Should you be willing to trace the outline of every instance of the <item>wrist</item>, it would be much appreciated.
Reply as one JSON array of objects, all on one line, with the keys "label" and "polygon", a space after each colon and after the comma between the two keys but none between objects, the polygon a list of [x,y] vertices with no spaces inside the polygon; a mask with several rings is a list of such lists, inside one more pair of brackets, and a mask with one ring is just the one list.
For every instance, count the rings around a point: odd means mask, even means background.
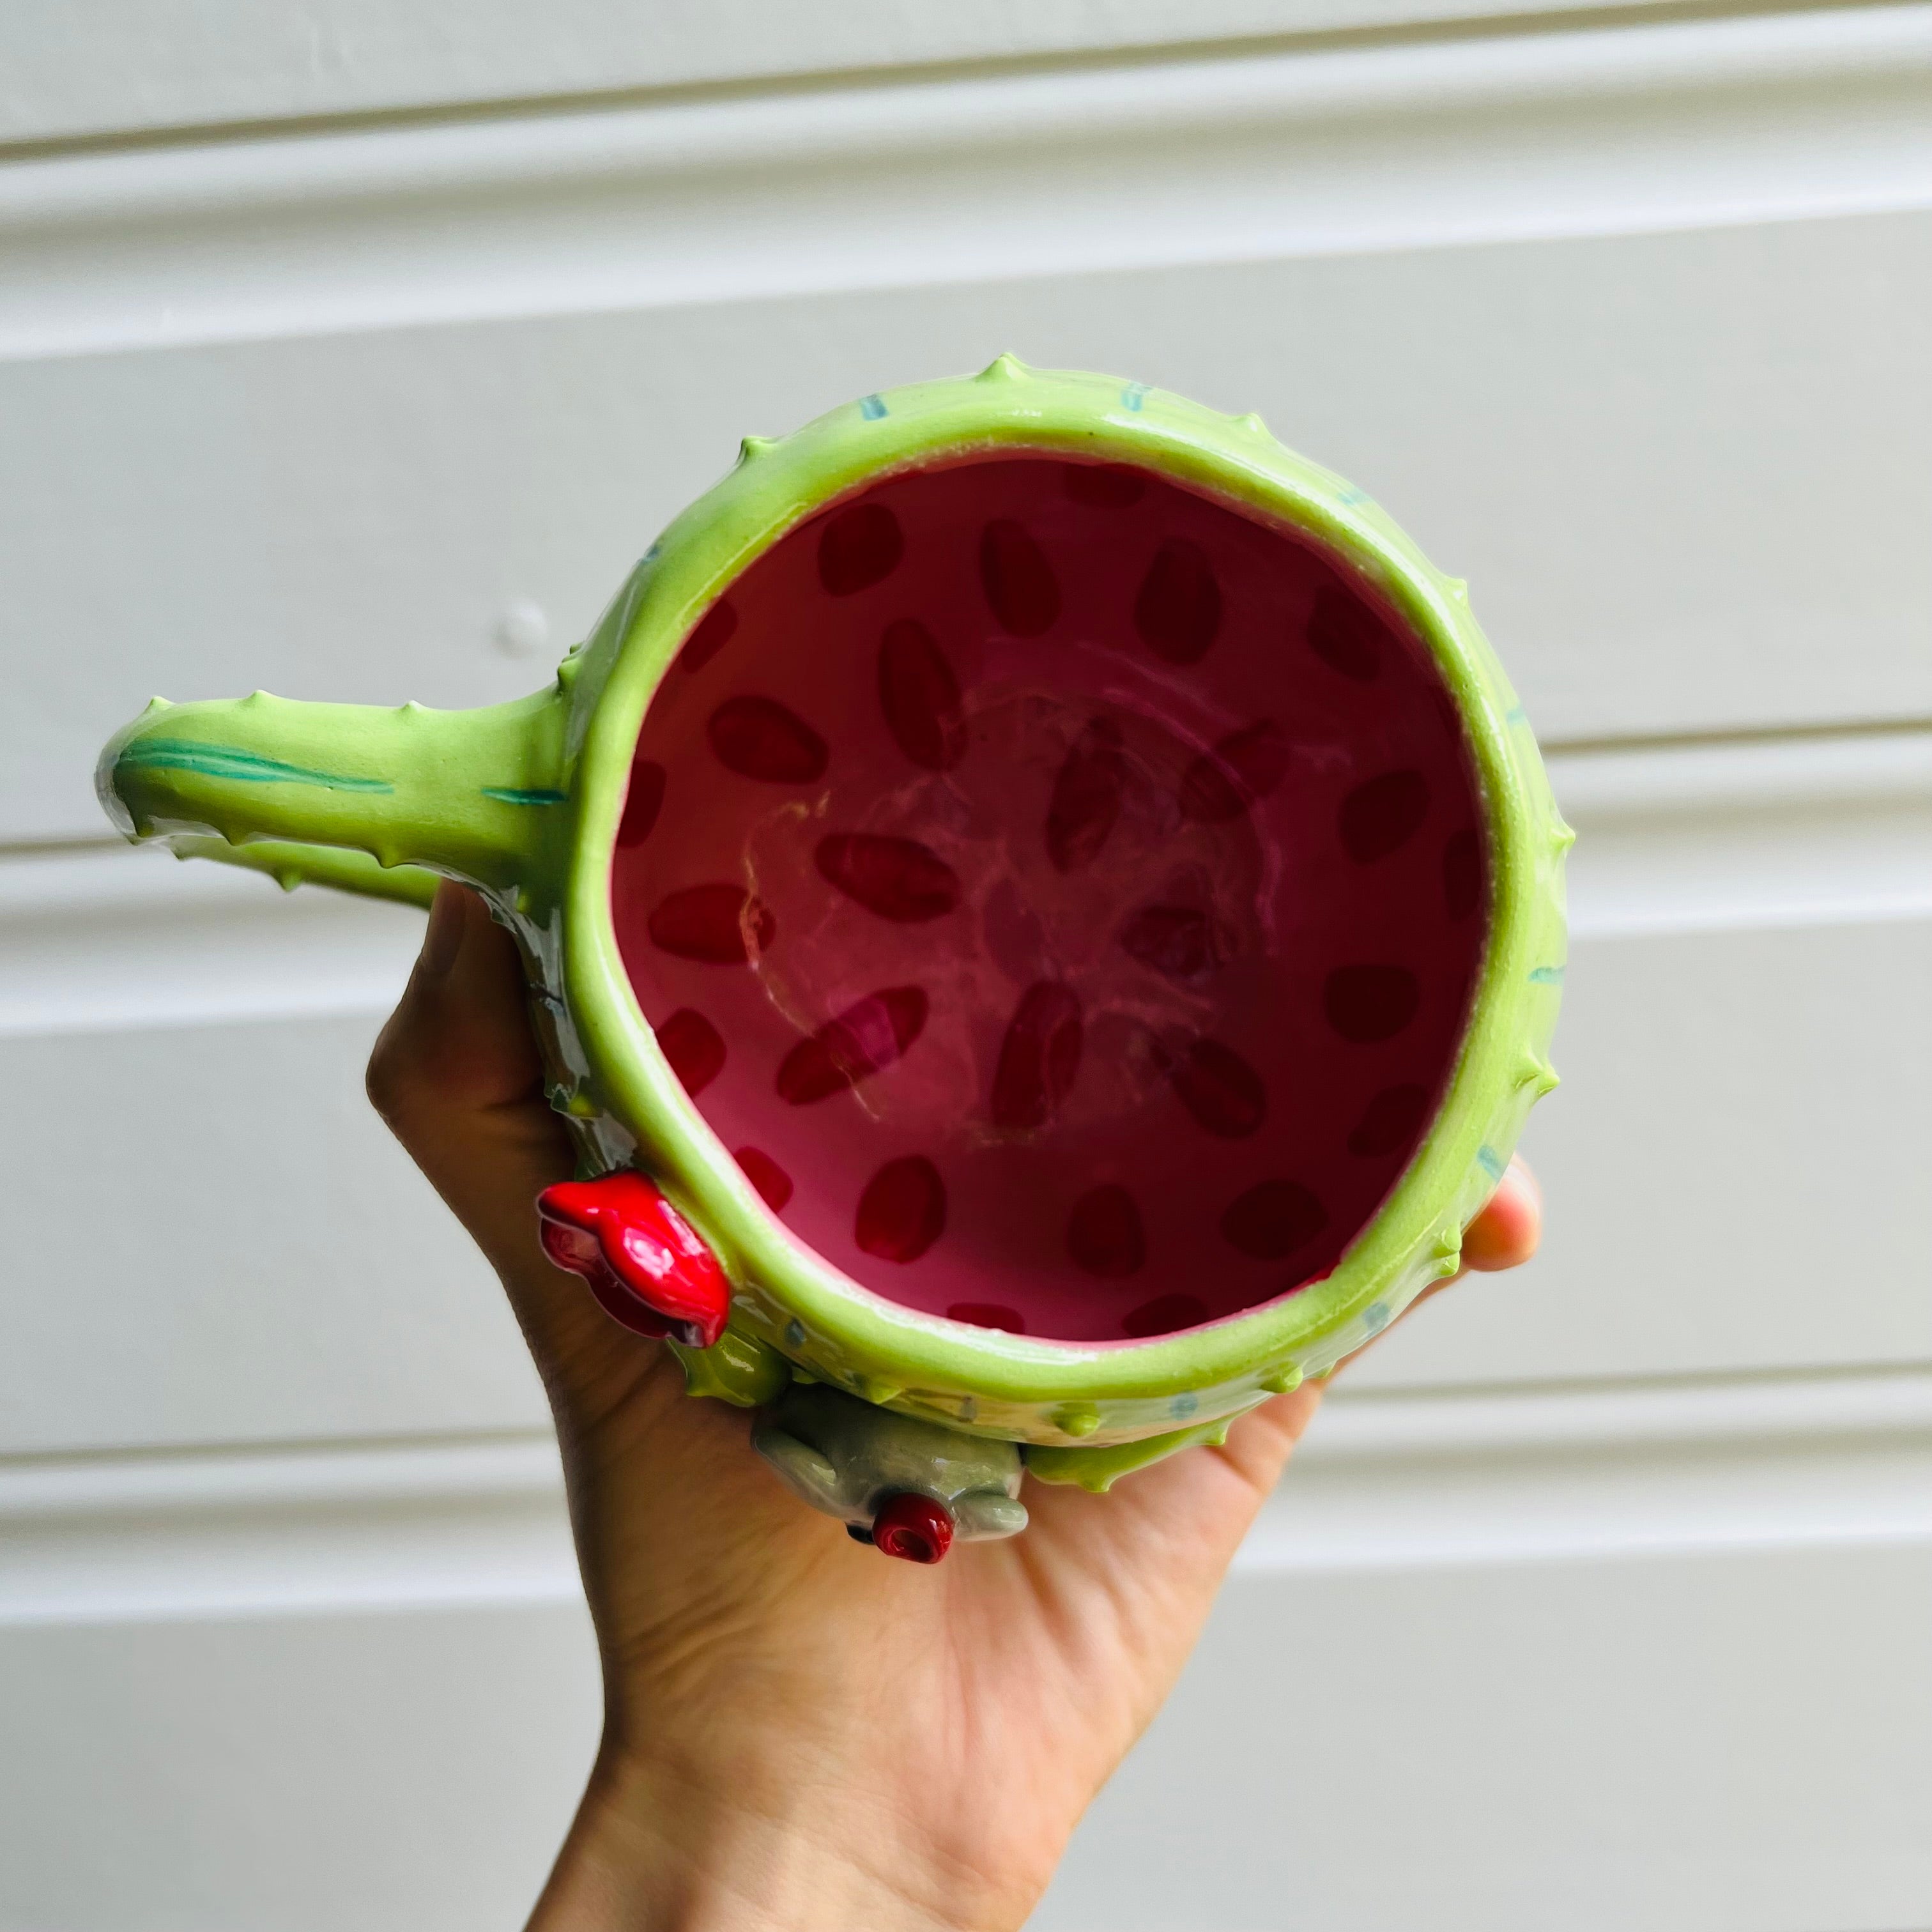
[{"label": "wrist", "polygon": [[763,1778],[720,1791],[685,1767],[620,1758],[607,1751],[601,1759],[528,1932],[1016,1932],[1031,1908],[1032,1896],[1015,1900],[981,1874],[954,1868],[905,1821],[853,1790],[830,1786],[802,1766],[790,1780]]}]

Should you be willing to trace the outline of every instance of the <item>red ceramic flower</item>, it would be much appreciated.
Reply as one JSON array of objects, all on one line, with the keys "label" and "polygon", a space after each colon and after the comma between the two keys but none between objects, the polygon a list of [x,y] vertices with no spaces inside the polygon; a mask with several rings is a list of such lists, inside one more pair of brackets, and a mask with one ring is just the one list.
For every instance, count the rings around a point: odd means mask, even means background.
[{"label": "red ceramic flower", "polygon": [[541,1237],[547,1255],[556,1265],[584,1276],[603,1310],[622,1325],[638,1334],[705,1348],[716,1344],[728,1316],[730,1284],[714,1255],[650,1181],[633,1170],[624,1169],[593,1180],[559,1184],[544,1190],[538,1200]]}]

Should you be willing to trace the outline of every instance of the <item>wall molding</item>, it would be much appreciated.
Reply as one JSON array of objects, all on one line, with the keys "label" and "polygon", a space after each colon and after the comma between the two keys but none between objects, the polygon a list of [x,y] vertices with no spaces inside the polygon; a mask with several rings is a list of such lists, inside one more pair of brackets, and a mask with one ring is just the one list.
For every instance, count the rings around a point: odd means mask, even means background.
[{"label": "wall molding", "polygon": [[1347,1396],[1329,1406],[1244,1548],[1238,1567],[1250,1573],[1306,1574],[1722,1555],[1725,1552],[1932,1544],[1932,1372],[1912,1370],[1379,1397]]},{"label": "wall molding", "polygon": [[1661,933],[1747,930],[1932,917],[1932,730],[1911,730],[1552,752],[1549,765],[1561,806],[1580,833],[1569,873],[1572,938],[1586,940]]},{"label": "wall molding", "polygon": [[1169,0],[1040,0],[1022,10],[986,0],[932,8],[896,0],[849,0],[836,10],[803,12],[778,0],[672,0],[633,16],[588,0],[423,0],[404,10],[374,0],[322,0],[298,9],[238,0],[71,0],[60,8],[16,10],[0,20],[0,148],[91,141],[194,138],[224,128],[485,110],[709,90],[790,87],[943,68],[1163,57],[1336,34],[1469,29],[1501,18],[1544,24],[1568,15],[1655,12],[1657,0],[1196,0],[1184,9]]},{"label": "wall molding", "polygon": [[1053,71],[830,86],[748,99],[711,99],[16,161],[0,172],[0,356],[43,357],[442,322],[740,301],[814,292],[1695,227],[1932,207],[1932,6],[1923,3]]},{"label": "wall molding", "polygon": [[[1337,1391],[1238,1559],[1238,1574],[1307,1574],[1932,1541],[1932,1366],[1872,1372],[1539,1389],[1386,1394]],[[111,1623],[575,1601],[578,1592],[554,1443],[536,1432],[464,1438],[0,1461],[0,1625]]]},{"label": "wall molding", "polygon": [[38,850],[10,857],[0,848],[0,1037],[386,1013],[399,994],[421,941],[422,915],[410,907],[320,891],[285,893],[266,876],[205,862],[177,862],[163,848],[132,849],[117,841],[94,847]]}]

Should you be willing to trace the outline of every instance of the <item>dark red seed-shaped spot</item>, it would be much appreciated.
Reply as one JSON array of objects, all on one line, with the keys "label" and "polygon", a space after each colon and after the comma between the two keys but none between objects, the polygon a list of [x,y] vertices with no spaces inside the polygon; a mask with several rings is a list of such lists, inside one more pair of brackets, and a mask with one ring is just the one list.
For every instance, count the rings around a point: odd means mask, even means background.
[{"label": "dark red seed-shaped spot", "polygon": [[967,738],[958,685],[949,662],[927,628],[915,620],[902,619],[889,626],[882,636],[877,665],[880,706],[894,740],[909,760],[926,770],[943,772],[955,766],[966,750]]},{"label": "dark red seed-shaped spot", "polygon": [[1048,964],[1046,926],[1039,915],[1025,902],[1012,877],[1002,878],[987,896],[982,908],[981,925],[985,952],[1000,970],[1016,982],[1028,983],[1042,976]]},{"label": "dark red seed-shaped spot", "polygon": [[1136,1273],[1145,1262],[1146,1246],[1142,1219],[1134,1197],[1123,1186],[1107,1184],[1090,1190],[1074,1203],[1066,1230],[1066,1250],[1075,1264],[1086,1273],[1105,1280],[1123,1279]]},{"label": "dark red seed-shaped spot", "polygon": [[986,1328],[1000,1330],[1015,1334],[1025,1334],[1026,1323],[1022,1313],[1002,1305],[974,1303],[957,1303],[950,1306],[946,1312],[950,1320]]},{"label": "dark red seed-shaped spot", "polygon": [[781,1064],[776,1081],[779,1096],[792,1105],[808,1105],[847,1089],[898,1059],[922,1032],[928,1015],[928,998],[921,987],[912,986],[885,988],[853,1005],[791,1048]]},{"label": "dark red seed-shaped spot", "polygon": [[1357,600],[1337,589],[1324,588],[1316,597],[1306,633],[1309,644],[1320,658],[1339,674],[1358,683],[1373,681],[1378,674],[1386,639],[1385,630],[1378,620]]},{"label": "dark red seed-shaped spot", "polygon": [[849,596],[882,581],[897,568],[904,554],[904,538],[897,518],[884,504],[860,502],[836,513],[827,520],[820,534],[817,559],[821,586],[832,596]]},{"label": "dark red seed-shaped spot", "polygon": [[870,834],[833,834],[820,839],[815,854],[816,868],[826,880],[874,914],[897,923],[923,922],[954,910],[961,897],[961,882],[952,868],[923,844],[907,838]]},{"label": "dark red seed-shaped spot", "polygon": [[1184,775],[1178,798],[1184,816],[1196,823],[1217,824],[1238,819],[1256,801],[1274,791],[1286,776],[1292,758],[1292,748],[1273,721],[1264,719],[1219,740],[1212,752],[1197,757]]},{"label": "dark red seed-shaped spot", "polygon": [[914,1261],[928,1250],[944,1231],[946,1214],[946,1192],[941,1177],[932,1162],[921,1156],[895,1159],[880,1168],[865,1189],[856,1210],[854,1238],[862,1252],[902,1264]]},{"label": "dark red seed-shaped spot", "polygon": [[1361,1157],[1382,1156],[1403,1148],[1412,1143],[1422,1124],[1428,1103],[1428,1091],[1420,1084],[1402,1084],[1383,1089],[1372,1098],[1346,1142],[1349,1153]]},{"label": "dark red seed-shaped spot", "polygon": [[1372,1043],[1391,1038],[1408,1024],[1418,1010],[1421,992],[1415,975],[1405,967],[1362,963],[1336,968],[1328,974],[1324,986],[1323,1006],[1329,1024],[1342,1038],[1356,1043]]},{"label": "dark red seed-shaped spot", "polygon": [[988,523],[982,532],[980,555],[981,579],[987,600],[1001,628],[1016,637],[1031,638],[1042,634],[1058,620],[1061,598],[1053,571],[1037,544],[1019,524],[1006,518]]},{"label": "dark red seed-shaped spot", "polygon": [[1266,1090],[1260,1076],[1236,1052],[1217,1041],[1204,1037],[1195,1040],[1178,1053],[1167,1055],[1168,1076],[1183,1105],[1203,1130],[1220,1138],[1239,1138],[1252,1136],[1262,1126],[1267,1112]]},{"label": "dark red seed-shaped spot", "polygon": [[1226,964],[1233,951],[1233,934],[1205,911],[1188,907],[1156,904],[1142,908],[1130,916],[1120,932],[1120,945],[1132,958],[1173,980],[1186,984]]},{"label": "dark red seed-shaped spot", "polygon": [[1066,494],[1070,500],[1091,507],[1112,508],[1125,508],[1138,501],[1144,494],[1147,479],[1144,473],[1124,465],[1068,464],[1063,472]]},{"label": "dark red seed-shaped spot", "polygon": [[1224,1239],[1240,1254],[1257,1260],[1276,1261],[1286,1257],[1312,1239],[1327,1225],[1328,1214],[1319,1199],[1304,1185],[1286,1179],[1270,1179],[1249,1189],[1234,1200],[1221,1216],[1220,1228]]},{"label": "dark red seed-shaped spot", "polygon": [[733,1157],[769,1208],[775,1214],[783,1211],[795,1190],[790,1176],[770,1156],[754,1146],[737,1148]]},{"label": "dark red seed-shaped spot", "polygon": [[1052,1120],[1074,1085],[1082,1055],[1084,1035],[1080,1002],[1070,988],[1055,981],[1040,981],[1023,994],[1004,1036],[994,1079],[991,1106],[992,1120],[1000,1128],[1023,1130],[1040,1127]]},{"label": "dark red seed-shaped spot", "polygon": [[1126,778],[1121,733],[1108,718],[1096,718],[1090,721],[1066,754],[1054,784],[1045,831],[1048,856],[1057,870],[1066,874],[1085,867],[1100,853],[1118,817]]},{"label": "dark red seed-shaped spot", "polygon": [[1370,863],[1392,854],[1408,841],[1419,829],[1428,810],[1429,792],[1426,782],[1420,770],[1406,769],[1386,773],[1355,787],[1342,800],[1338,815],[1338,830],[1344,848],[1357,862]]},{"label": "dark red seed-shaped spot", "polygon": [[829,757],[825,740],[788,707],[772,698],[742,695],[724,701],[712,715],[706,732],[713,752],[728,770],[741,776],[770,783],[810,784],[824,776]]},{"label": "dark red seed-shaped spot", "polygon": [[660,814],[664,795],[667,777],[664,767],[654,760],[640,759],[634,763],[616,838],[619,848],[632,848],[642,844],[648,837]]},{"label": "dark red seed-shaped spot", "polygon": [[1122,1318],[1122,1332],[1130,1337],[1143,1338],[1198,1326],[1208,1319],[1208,1310],[1200,1298],[1183,1292],[1164,1295],[1138,1306]]},{"label": "dark red seed-shaped spot", "polygon": [[1198,662],[1214,643],[1222,620],[1222,595],[1208,560],[1198,544],[1175,537],[1162,543],[1144,576],[1134,606],[1135,627],[1148,646],[1166,662],[1180,666]]},{"label": "dark red seed-shaped spot", "polygon": [[680,651],[678,662],[680,670],[687,674],[698,672],[713,659],[734,634],[739,622],[736,610],[728,600],[721,599],[714,604],[692,632]]},{"label": "dark red seed-shaped spot", "polygon": [[740,886],[727,881],[688,887],[668,896],[651,914],[647,926],[652,943],[661,950],[679,957],[706,963],[742,964],[770,948],[776,936],[776,921],[770,910]]},{"label": "dark red seed-shaped spot", "polygon": [[727,1049],[724,1040],[711,1023],[697,1011],[686,1008],[676,1010],[655,1032],[658,1046],[688,1096],[694,1098],[717,1076],[724,1064]]},{"label": "dark red seed-shaped spot", "polygon": [[1482,854],[1476,832],[1466,828],[1454,833],[1444,846],[1442,859],[1442,881],[1445,910],[1450,921],[1460,921],[1475,910],[1480,900],[1483,886]]}]

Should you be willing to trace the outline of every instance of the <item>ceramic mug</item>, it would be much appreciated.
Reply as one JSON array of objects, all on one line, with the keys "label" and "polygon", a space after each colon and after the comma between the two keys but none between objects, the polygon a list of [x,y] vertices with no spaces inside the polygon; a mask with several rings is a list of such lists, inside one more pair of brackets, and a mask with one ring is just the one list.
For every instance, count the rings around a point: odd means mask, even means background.
[{"label": "ceramic mug", "polygon": [[932,1561],[952,1540],[1021,1528],[1020,1472],[1098,1489],[1336,1363],[1458,1264],[1462,1230],[1502,1174],[1531,1103],[1556,1082],[1547,1057],[1564,964],[1562,826],[1530,729],[1456,581],[1437,572],[1376,504],[1238,418],[1117,378],[1034,371],[1004,356],[981,374],[868,396],[776,442],[748,439],[736,469],[671,524],[545,691],[471,712],[244,700],[151,706],[103,754],[100,796],[124,832],[298,879],[420,898],[439,873],[475,886],[520,942],[554,1103],[575,1131],[580,1174],[539,1203],[547,1249],[628,1327],[668,1339],[694,1391],[760,1409],[757,1442],[797,1492],[891,1552]]}]

